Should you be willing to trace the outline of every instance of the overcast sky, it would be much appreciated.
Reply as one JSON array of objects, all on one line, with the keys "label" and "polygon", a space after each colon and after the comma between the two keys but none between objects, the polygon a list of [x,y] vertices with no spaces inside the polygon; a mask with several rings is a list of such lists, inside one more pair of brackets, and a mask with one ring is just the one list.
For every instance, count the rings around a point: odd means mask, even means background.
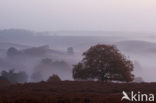
[{"label": "overcast sky", "polygon": [[130,31],[135,32],[133,31],[146,32],[156,32],[156,0],[0,0],[0,29],[15,28],[20,28],[33,30],[38,31],[44,31],[67,30],[90,30],[115,31]]}]

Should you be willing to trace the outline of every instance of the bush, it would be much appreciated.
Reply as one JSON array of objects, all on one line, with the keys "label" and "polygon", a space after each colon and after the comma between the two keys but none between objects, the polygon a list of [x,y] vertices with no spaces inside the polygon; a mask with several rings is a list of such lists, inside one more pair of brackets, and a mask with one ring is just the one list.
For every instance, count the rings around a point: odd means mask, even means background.
[{"label": "bush", "polygon": [[7,52],[7,56],[11,56],[9,57],[15,56],[19,54],[19,52],[16,48],[12,47],[10,48],[9,48]]},{"label": "bush", "polygon": [[57,81],[61,81],[60,77],[56,74],[54,74],[48,78],[47,82],[52,82]]}]

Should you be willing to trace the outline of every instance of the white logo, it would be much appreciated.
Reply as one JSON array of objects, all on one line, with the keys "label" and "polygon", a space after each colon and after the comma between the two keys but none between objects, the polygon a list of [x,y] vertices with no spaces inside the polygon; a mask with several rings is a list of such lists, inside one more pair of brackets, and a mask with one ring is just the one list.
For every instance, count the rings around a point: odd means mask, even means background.
[{"label": "white logo", "polygon": [[127,93],[124,91],[122,92],[123,96],[121,99],[121,101],[125,100],[132,101],[141,101],[139,102],[148,101],[154,101],[154,94],[143,94],[138,91],[139,92],[135,93],[132,91],[130,92],[130,96],[132,97],[129,97]]},{"label": "white logo", "polygon": [[130,99],[125,91],[122,92],[123,96],[121,100],[121,102],[124,98],[125,99],[130,101]]}]

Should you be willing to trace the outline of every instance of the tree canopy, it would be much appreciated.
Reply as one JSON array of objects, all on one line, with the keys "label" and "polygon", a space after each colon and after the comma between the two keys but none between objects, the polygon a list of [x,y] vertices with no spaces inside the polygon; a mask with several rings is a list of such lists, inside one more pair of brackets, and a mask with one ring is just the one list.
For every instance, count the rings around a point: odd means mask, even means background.
[{"label": "tree canopy", "polygon": [[16,48],[12,47],[10,47],[7,52],[7,56],[14,56],[18,54],[19,52]]},{"label": "tree canopy", "polygon": [[84,57],[81,62],[80,62],[76,65],[74,65],[73,72],[73,78],[77,80],[81,80],[96,79],[103,81],[124,81],[129,82],[133,80],[134,79],[134,75],[130,73],[133,71],[133,65],[131,61],[127,59],[126,58],[125,56],[120,53],[120,52],[115,46],[111,45],[105,45],[99,44],[94,46],[93,46],[85,52],[83,54]]}]

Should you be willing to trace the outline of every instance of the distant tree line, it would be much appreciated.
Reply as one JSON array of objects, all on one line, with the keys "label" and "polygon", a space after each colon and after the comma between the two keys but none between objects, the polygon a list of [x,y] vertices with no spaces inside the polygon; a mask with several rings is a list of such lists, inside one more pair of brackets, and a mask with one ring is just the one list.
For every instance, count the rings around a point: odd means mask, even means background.
[{"label": "distant tree line", "polygon": [[8,71],[4,71],[4,69],[1,73],[0,79],[3,80],[8,81],[10,83],[23,83],[27,82],[28,78],[28,76],[25,72],[21,71],[23,72],[15,72],[14,69],[12,69]]},{"label": "distant tree line", "polygon": [[[134,80],[134,76],[132,73],[134,67],[132,61],[128,59],[118,50],[116,46],[111,45],[97,44],[97,45],[90,47],[87,51],[83,53],[83,58],[78,64],[74,65],[73,70],[73,78],[76,80],[98,80],[107,82],[108,81],[115,81],[130,82]],[[1,74],[0,78],[4,78],[10,82],[13,83],[19,82],[22,83],[26,82],[28,77],[26,73],[24,72],[16,72],[13,70],[9,70],[11,71],[2,71]],[[44,68],[45,66],[49,68],[53,66],[58,66],[63,65],[61,66],[65,67],[67,66],[66,62],[62,61],[52,61],[51,59],[47,58],[43,59],[42,59],[40,63],[37,67],[38,68]],[[42,76],[40,72],[41,71],[34,71],[36,72],[32,73],[32,78],[37,80],[40,81],[42,80]],[[9,56],[15,55],[18,54],[18,50],[14,48],[9,48],[7,54]],[[47,79],[48,82],[55,81],[59,81],[61,80],[59,76],[55,74],[51,76],[50,76],[48,80]],[[73,53],[73,49],[74,48],[70,47],[67,49],[68,53]]]}]

